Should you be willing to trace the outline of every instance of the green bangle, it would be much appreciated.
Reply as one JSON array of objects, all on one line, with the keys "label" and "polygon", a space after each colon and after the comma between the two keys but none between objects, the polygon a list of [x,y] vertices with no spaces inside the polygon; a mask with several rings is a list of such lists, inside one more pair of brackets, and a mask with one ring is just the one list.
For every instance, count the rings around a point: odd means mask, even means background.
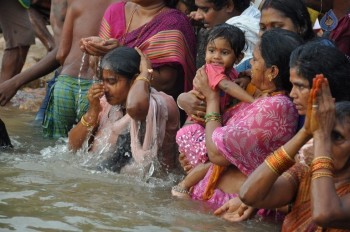
[{"label": "green bangle", "polygon": [[204,118],[207,119],[205,118],[216,117],[220,117],[221,119],[221,114],[214,112],[210,113],[205,114]]}]

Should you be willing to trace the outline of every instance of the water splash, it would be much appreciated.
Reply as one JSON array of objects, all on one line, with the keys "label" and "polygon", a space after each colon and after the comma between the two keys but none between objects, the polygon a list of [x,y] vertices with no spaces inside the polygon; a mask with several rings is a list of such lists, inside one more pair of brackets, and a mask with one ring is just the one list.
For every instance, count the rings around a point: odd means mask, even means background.
[{"label": "water splash", "polygon": [[[80,107],[80,103],[82,98],[81,89],[81,76],[82,70],[84,66],[85,62],[86,52],[84,52],[82,56],[81,63],[79,70],[78,77],[78,84],[79,88],[78,95],[78,101],[76,115],[80,115],[80,111],[81,111]],[[78,118],[77,118],[76,119],[77,124],[79,120]]]}]

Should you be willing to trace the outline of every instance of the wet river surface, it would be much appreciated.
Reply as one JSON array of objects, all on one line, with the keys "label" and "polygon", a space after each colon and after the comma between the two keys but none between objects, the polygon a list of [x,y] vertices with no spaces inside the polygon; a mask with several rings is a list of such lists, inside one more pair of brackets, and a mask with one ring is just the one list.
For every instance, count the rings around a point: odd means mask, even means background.
[{"label": "wet river surface", "polygon": [[202,202],[176,198],[171,196],[170,191],[171,187],[180,177],[171,173],[167,179],[152,178],[147,181],[134,177],[108,172],[100,172],[84,166],[81,158],[71,154],[67,149],[65,140],[52,141],[42,137],[40,124],[34,122],[34,114],[22,111],[15,108],[5,107],[0,109],[0,117],[5,123],[15,149],[7,150],[0,150],[0,231],[147,231],[270,231],[279,231],[280,226],[273,222],[262,221],[258,217],[245,222],[232,224],[212,215],[213,209]]}]

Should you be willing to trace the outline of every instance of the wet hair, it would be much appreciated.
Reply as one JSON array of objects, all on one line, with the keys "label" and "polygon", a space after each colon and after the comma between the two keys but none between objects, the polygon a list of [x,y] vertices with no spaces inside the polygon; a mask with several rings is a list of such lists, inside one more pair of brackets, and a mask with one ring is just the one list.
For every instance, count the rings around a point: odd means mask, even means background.
[{"label": "wet hair", "polygon": [[176,5],[180,2],[181,2],[186,5],[186,6],[190,12],[198,10],[197,9],[197,8],[195,4],[195,0],[175,0],[176,4]]},{"label": "wet hair", "polygon": [[302,0],[266,0],[262,6],[261,11],[265,9],[272,8],[278,11],[283,15],[291,20],[298,30],[298,34],[306,41],[307,41],[315,37],[314,30],[313,32],[310,16],[308,12],[307,8]]},{"label": "wet hair", "polygon": [[349,101],[350,99],[349,88],[350,90],[350,63],[346,56],[340,51],[336,48],[332,46],[328,46],[323,44],[318,41],[311,41],[306,44],[298,48],[291,54],[290,63],[290,68],[296,68],[297,74],[302,77],[308,80],[310,88],[312,87],[313,78],[318,74],[323,74],[328,80],[328,81],[332,95],[337,101]]},{"label": "wet hair", "polygon": [[344,123],[347,119],[349,123],[350,121],[350,101],[340,101],[342,102],[338,102],[337,101],[335,110],[336,116],[336,120],[340,122],[340,123]]},{"label": "wet hair", "polygon": [[274,83],[276,86],[277,90],[284,90],[290,92],[292,85],[289,80],[289,58],[293,50],[300,46],[303,42],[302,38],[298,34],[294,32],[278,28],[267,31],[263,34],[260,40],[259,47],[261,55],[264,60],[266,67],[270,67],[274,65],[278,67],[279,71],[277,77],[273,79]]},{"label": "wet hair", "polygon": [[132,80],[135,76],[135,75],[139,73],[139,69],[141,58],[137,51],[133,48],[125,47],[118,47],[108,52],[102,59],[101,63],[100,68],[105,69],[109,69],[115,73],[125,76],[126,78]]},{"label": "wet hair", "polygon": [[[249,7],[250,3],[250,0],[232,0],[234,7],[238,12],[242,12]],[[214,5],[214,10],[216,10],[216,11],[220,10],[228,4],[230,0],[206,0],[207,2],[215,4]]]},{"label": "wet hair", "polygon": [[245,43],[246,43],[244,34],[242,30],[235,26],[229,24],[223,23],[213,27],[209,33],[207,40],[207,45],[211,42],[218,38],[222,38],[228,41],[235,54],[237,58],[242,52],[245,47]]},{"label": "wet hair", "polygon": [[170,8],[176,8],[177,4],[179,1],[180,0],[166,0],[164,1],[166,6]]}]

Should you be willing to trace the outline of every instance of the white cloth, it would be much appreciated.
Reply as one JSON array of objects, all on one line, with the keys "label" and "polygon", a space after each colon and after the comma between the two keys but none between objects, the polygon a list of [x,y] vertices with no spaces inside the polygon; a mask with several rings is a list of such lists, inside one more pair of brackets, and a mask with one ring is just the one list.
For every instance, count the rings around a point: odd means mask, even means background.
[{"label": "white cloth", "polygon": [[244,32],[246,40],[246,49],[244,52],[244,57],[240,63],[244,62],[246,60],[251,58],[252,56],[253,50],[259,38],[258,36],[259,30],[259,26],[260,18],[261,14],[257,7],[252,3],[250,3],[250,6],[244,11],[243,11],[241,15],[237,16],[231,18],[226,21],[227,24],[233,25],[239,28]]}]

